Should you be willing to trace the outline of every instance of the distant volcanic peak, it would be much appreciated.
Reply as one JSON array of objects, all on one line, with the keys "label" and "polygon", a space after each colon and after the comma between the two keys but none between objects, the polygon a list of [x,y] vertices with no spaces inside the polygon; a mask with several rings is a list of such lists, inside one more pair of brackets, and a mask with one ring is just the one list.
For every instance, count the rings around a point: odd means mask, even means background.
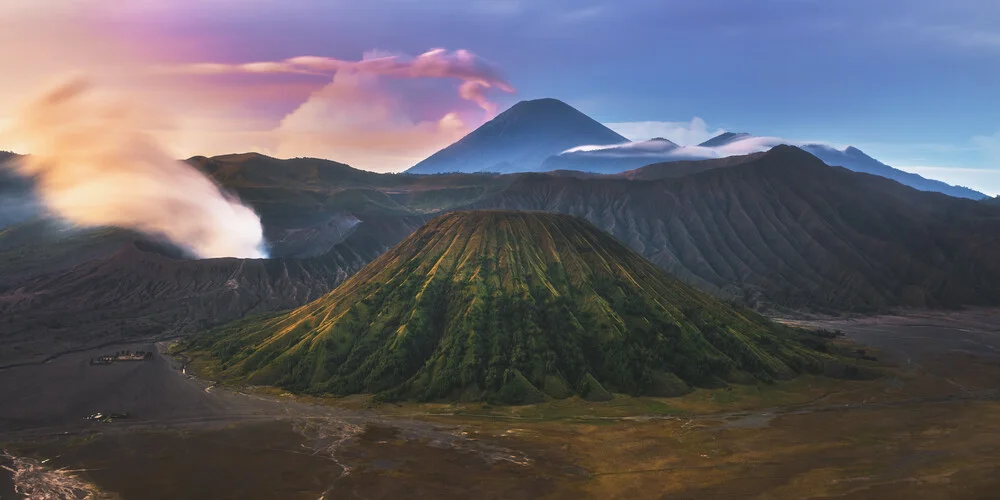
[{"label": "distant volcanic peak", "polygon": [[720,147],[734,142],[752,137],[750,133],[743,133],[725,132],[700,144],[701,147]]},{"label": "distant volcanic peak", "polygon": [[564,127],[571,129],[585,127],[594,129],[590,132],[598,131],[604,137],[607,144],[629,142],[627,138],[606,127],[577,109],[562,101],[552,98],[543,98],[532,100],[520,101],[490,121],[506,125],[521,122],[528,122],[540,129],[545,129],[555,127]]},{"label": "distant volcanic peak", "polygon": [[548,98],[519,102],[453,144],[439,151],[411,168],[408,173],[481,172],[486,171],[504,173],[532,171],[538,171],[546,159],[577,146],[586,145],[612,145],[630,142],[626,138],[565,103],[556,99]]},{"label": "distant volcanic peak", "polygon": [[[736,310],[673,279],[611,237],[578,217],[545,213],[489,210],[456,212],[435,218],[324,298],[271,320],[234,325],[206,338],[208,350],[226,353],[227,374],[254,383],[276,384],[291,390],[334,394],[377,393],[392,399],[445,400],[482,400],[521,404],[577,394],[588,399],[608,399],[609,391],[666,396],[687,393],[692,385],[708,384],[741,372],[766,380],[793,374],[793,368],[819,367],[821,356],[798,343],[795,334],[747,311]],[[213,344],[229,346],[221,352]]]},{"label": "distant volcanic peak", "polygon": [[855,156],[867,158],[872,158],[861,150],[853,146],[848,146],[842,151],[846,154],[851,156]]},{"label": "distant volcanic peak", "polygon": [[530,110],[535,111],[546,110],[558,112],[580,112],[567,103],[555,98],[538,98],[540,99],[523,100],[516,103],[507,111],[517,111]]},{"label": "distant volcanic peak", "polygon": [[498,115],[489,122],[508,123],[523,120],[552,120],[575,119],[582,113],[571,106],[559,100],[551,98],[520,101]]},{"label": "distant volcanic peak", "polygon": [[550,117],[568,117],[577,118],[581,116],[591,118],[574,107],[558,99],[552,98],[542,98],[532,100],[524,100],[518,102],[502,113],[498,117],[505,114],[514,115],[524,114],[530,116],[539,116],[546,115]]}]

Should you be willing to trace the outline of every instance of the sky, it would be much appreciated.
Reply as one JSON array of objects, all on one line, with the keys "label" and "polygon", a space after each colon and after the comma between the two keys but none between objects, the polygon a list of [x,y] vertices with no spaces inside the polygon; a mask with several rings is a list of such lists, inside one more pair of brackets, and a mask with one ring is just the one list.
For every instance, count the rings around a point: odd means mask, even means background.
[{"label": "sky", "polygon": [[[17,120],[21,109],[36,95],[71,78],[85,79],[104,97],[144,111],[145,127],[177,157],[256,151],[281,157],[317,156],[376,171],[400,171],[457,139],[518,100],[556,96],[634,140],[662,136],[686,145],[724,130],[857,147],[892,166],[1000,195],[1000,3],[981,0],[622,0],[603,2],[580,0],[60,0],[4,0],[0,12],[0,131]],[[0,148],[23,149],[0,133]]]}]

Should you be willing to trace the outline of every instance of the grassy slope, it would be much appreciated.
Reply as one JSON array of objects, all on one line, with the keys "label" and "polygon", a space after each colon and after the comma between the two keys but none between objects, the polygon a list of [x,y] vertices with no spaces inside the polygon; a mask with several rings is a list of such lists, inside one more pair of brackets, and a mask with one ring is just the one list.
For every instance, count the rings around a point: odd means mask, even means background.
[{"label": "grassy slope", "polygon": [[297,391],[339,394],[370,392],[394,398],[488,400],[518,403],[579,394],[589,399],[607,399],[608,391],[655,395],[676,395],[689,391],[691,385],[712,386],[722,381],[784,378],[807,369],[820,369],[826,356],[805,346],[823,344],[813,337],[769,322],[749,311],[735,309],[672,278],[606,234],[576,217],[537,213],[482,211],[454,213],[436,218],[325,297],[292,312],[268,319],[237,322],[194,342],[193,348],[209,350],[220,359],[222,375],[260,384],[273,384]]}]

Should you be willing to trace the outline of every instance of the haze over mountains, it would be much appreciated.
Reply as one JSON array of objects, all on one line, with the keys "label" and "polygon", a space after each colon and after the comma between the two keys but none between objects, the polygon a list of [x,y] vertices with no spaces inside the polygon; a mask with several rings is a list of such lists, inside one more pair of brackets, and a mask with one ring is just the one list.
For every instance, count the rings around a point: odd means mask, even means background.
[{"label": "haze over mountains", "polygon": [[888,166],[852,147],[841,149],[822,144],[799,144],[775,137],[758,137],[745,133],[726,132],[695,146],[681,146],[661,137],[639,142],[631,142],[566,104],[554,98],[520,102],[453,145],[449,146],[409,169],[408,173],[481,172],[503,173],[564,170],[574,170],[605,174],[614,174],[660,162],[719,158],[765,151],[775,146],[785,144],[798,146],[814,154],[828,164],[885,177],[924,191],[936,191],[958,197],[981,199],[987,197],[982,193],[965,187],[953,186]]}]

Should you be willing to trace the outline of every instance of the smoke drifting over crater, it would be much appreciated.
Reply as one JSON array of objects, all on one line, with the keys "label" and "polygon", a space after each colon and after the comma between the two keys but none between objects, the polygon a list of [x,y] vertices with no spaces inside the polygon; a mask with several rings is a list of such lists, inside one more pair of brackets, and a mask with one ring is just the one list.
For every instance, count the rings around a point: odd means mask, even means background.
[{"label": "smoke drifting over crater", "polygon": [[73,80],[49,91],[26,107],[5,138],[26,149],[29,155],[8,165],[35,180],[39,197],[53,214],[81,226],[114,226],[131,229],[168,240],[200,258],[226,257],[265,258],[261,222],[253,210],[221,191],[213,181],[192,167],[171,157],[140,125],[141,117],[129,106],[103,99],[85,80]]}]

